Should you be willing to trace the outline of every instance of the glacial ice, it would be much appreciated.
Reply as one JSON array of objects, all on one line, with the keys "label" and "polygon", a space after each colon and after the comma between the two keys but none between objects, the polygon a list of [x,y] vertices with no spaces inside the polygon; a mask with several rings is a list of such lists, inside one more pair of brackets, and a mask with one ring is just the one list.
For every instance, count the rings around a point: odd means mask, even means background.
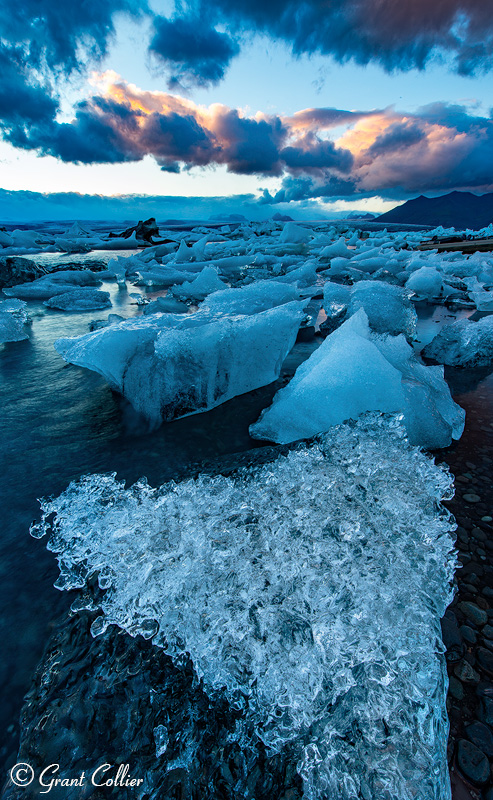
[{"label": "glacial ice", "polygon": [[302,227],[291,221],[285,224],[280,234],[279,239],[280,243],[303,244],[309,241],[311,237],[311,232],[309,229]]},{"label": "glacial ice", "polygon": [[228,288],[226,283],[219,278],[217,268],[211,266],[207,266],[190,282],[186,281],[172,288],[172,293],[182,299],[186,299],[200,302],[206,298],[211,293]]},{"label": "glacial ice", "polygon": [[13,287],[3,289],[4,294],[8,297],[12,297],[27,300],[45,300],[65,292],[70,292],[74,290],[74,283],[63,283],[60,281],[51,280],[51,275],[28,282],[20,284]]},{"label": "glacial ice", "polygon": [[362,307],[368,318],[370,326],[376,333],[389,333],[393,335],[404,333],[409,339],[415,335],[417,317],[415,309],[409,299],[411,293],[399,287],[377,280],[371,281],[364,280],[351,287],[328,282],[324,285],[324,308],[330,320],[335,314],[338,319],[343,319],[342,315],[349,317]]},{"label": "glacial ice", "polygon": [[142,414],[154,424],[210,409],[238,395],[273,382],[279,375],[283,360],[293,347],[299,327],[304,315],[302,302],[293,301],[255,314],[212,314],[207,308],[192,315],[170,314],[155,314],[133,319],[79,337],[56,340],[55,347],[66,361],[98,372]]},{"label": "glacial ice", "polygon": [[493,316],[488,316],[476,322],[465,319],[458,320],[450,325],[444,326],[434,339],[422,351],[425,357],[450,366],[469,367],[484,367],[493,365]]},{"label": "glacial ice", "polygon": [[405,427],[412,444],[432,449],[448,446],[453,438],[459,438],[463,431],[465,415],[462,409],[454,403],[443,377],[443,369],[423,366],[403,336],[377,335],[371,333],[365,311],[361,309],[325,339],[322,345],[299,367],[288,385],[278,391],[271,406],[264,410],[257,422],[250,426],[250,434],[255,438],[285,443],[312,436],[368,411],[399,412],[403,414]]},{"label": "glacial ice", "polygon": [[65,311],[87,311],[98,310],[111,307],[110,293],[90,288],[83,287],[58,294],[44,301],[44,305],[50,308]]},{"label": "glacial ice", "polygon": [[214,315],[219,314],[256,314],[273,307],[294,301],[299,299],[299,294],[295,287],[289,284],[280,283],[276,280],[269,281],[265,280],[255,282],[243,287],[226,289],[212,293],[207,297],[202,306],[203,310],[207,309],[209,313]]},{"label": "glacial ice", "polygon": [[[42,502],[43,518],[30,532],[37,538],[49,533],[48,549],[57,554],[60,573],[56,588],[83,590],[73,609],[101,608],[91,630],[96,637],[113,623],[133,636],[142,635],[177,659],[188,653],[207,693],[224,692],[240,713],[254,722],[257,734],[273,752],[290,743],[303,781],[304,796],[309,800],[332,798],[339,800],[451,800],[446,753],[448,723],[445,703],[447,682],[439,620],[451,600],[455,562],[451,517],[439,502],[452,496],[452,477],[418,449],[409,445],[397,420],[372,413],[355,423],[340,425],[308,446],[300,445],[265,465],[242,470],[232,477],[200,477],[153,489],[144,480],[127,489],[111,475],[91,475],[71,484],[59,498]],[[102,592],[96,598],[86,588],[97,577]],[[234,735],[242,746],[241,720]]]},{"label": "glacial ice", "polygon": [[406,282],[406,287],[415,293],[418,297],[422,298],[433,299],[439,296],[441,292],[443,284],[443,277],[439,271],[433,267],[423,266],[414,271]]},{"label": "glacial ice", "polygon": [[28,322],[28,317],[25,309],[26,303],[22,301],[14,299],[15,300],[0,300],[0,343],[14,342],[24,340],[28,338],[28,334],[26,326]]}]

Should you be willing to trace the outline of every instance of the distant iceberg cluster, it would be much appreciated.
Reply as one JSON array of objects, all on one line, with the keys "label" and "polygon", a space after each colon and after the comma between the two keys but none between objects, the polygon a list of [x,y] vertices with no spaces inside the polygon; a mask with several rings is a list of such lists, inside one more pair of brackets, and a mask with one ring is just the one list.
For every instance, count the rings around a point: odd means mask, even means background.
[{"label": "distant iceberg cluster", "polygon": [[[82,590],[73,608],[101,609],[91,629],[96,637],[113,623],[134,636],[140,634],[178,659],[187,652],[208,693],[222,692],[255,723],[257,734],[273,752],[289,744],[295,751],[306,798],[336,797],[340,800],[367,797],[382,800],[447,800],[450,796],[446,756],[448,725],[445,703],[446,677],[439,621],[452,597],[451,583],[455,564],[451,517],[439,502],[452,496],[452,478],[420,450],[409,445],[398,418],[376,413],[363,416],[358,422],[337,426],[315,441],[295,447],[265,465],[238,471],[233,477],[205,476],[152,488],[144,481],[127,489],[111,475],[92,475],[72,484],[59,498],[43,502],[43,521],[31,531],[37,538],[49,533],[48,548],[57,554],[60,571],[57,588]],[[97,597],[88,588],[96,576],[102,591]]]},{"label": "distant iceberg cluster", "polygon": [[[43,239],[45,247],[72,253],[97,247],[118,249],[123,241],[131,251],[120,256],[109,254],[104,269],[60,269],[3,290],[8,297],[40,302],[58,312],[88,312],[112,307],[112,299],[102,284],[114,281],[122,291],[133,285],[154,296],[137,295],[141,310],[129,320],[111,313],[107,321],[95,320],[89,334],[57,340],[55,347],[67,362],[98,372],[154,426],[186,415],[204,412],[236,396],[275,381],[298,336],[310,331],[318,333],[320,345],[250,429],[253,437],[284,443],[319,433],[368,411],[401,412],[410,442],[431,449],[446,447],[463,433],[464,414],[452,400],[440,366],[424,366],[416,346],[417,324],[416,304],[433,302],[484,313],[493,308],[493,256],[479,251],[471,255],[417,248],[424,235],[421,231],[341,230],[326,223],[299,225],[293,222],[233,223],[215,229],[200,225],[188,230],[160,230],[152,219],[116,236],[98,236],[76,224],[63,235]],[[493,330],[487,321],[461,321],[445,327],[423,353],[440,364],[468,365],[493,363]],[[42,240],[31,231],[13,232],[3,237],[4,250],[10,249],[6,238],[34,245]],[[450,232],[438,228],[428,236],[442,237]]]}]

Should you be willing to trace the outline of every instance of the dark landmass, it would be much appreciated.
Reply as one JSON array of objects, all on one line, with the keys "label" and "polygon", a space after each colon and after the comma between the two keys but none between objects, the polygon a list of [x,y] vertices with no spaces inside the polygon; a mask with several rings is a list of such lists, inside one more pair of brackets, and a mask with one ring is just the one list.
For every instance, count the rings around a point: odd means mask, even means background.
[{"label": "dark landmass", "polygon": [[376,218],[378,222],[423,224],[461,229],[469,228],[475,230],[485,227],[493,221],[493,193],[478,195],[467,192],[455,191],[439,197],[428,198],[422,195],[407,202]]}]

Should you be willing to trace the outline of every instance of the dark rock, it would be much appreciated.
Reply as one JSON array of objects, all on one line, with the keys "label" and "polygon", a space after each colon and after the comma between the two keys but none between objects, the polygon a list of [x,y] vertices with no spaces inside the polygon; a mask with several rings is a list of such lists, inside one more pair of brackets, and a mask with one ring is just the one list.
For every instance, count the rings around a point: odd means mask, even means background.
[{"label": "dark rock", "polygon": [[481,529],[477,528],[473,528],[471,532],[472,536],[476,539],[480,541],[484,542],[487,540],[487,536]]},{"label": "dark rock", "polygon": [[14,286],[20,283],[29,282],[39,277],[44,273],[32,260],[16,256],[4,256],[0,258],[0,289]]},{"label": "dark rock", "polygon": [[480,666],[487,671],[493,674],[493,654],[490,650],[480,647],[477,651],[477,660]]},{"label": "dark rock", "polygon": [[486,637],[487,638],[493,639],[493,627],[489,624],[488,624],[483,627],[482,631],[482,635]]},{"label": "dark rock", "polygon": [[463,660],[454,668],[454,673],[458,679],[465,683],[477,683],[480,679],[479,675],[467,661]]},{"label": "dark rock", "polygon": [[486,755],[493,758],[493,735],[490,729],[483,723],[476,721],[466,727],[465,731],[468,738],[474,744]]},{"label": "dark rock", "polygon": [[481,698],[478,714],[479,719],[483,722],[491,727],[493,724],[493,698],[485,696]]},{"label": "dark rock", "polygon": [[466,625],[462,625],[459,629],[463,639],[470,644],[475,644],[477,640],[477,636],[473,629]]},{"label": "dark rock", "polygon": [[458,742],[457,762],[460,769],[464,776],[478,786],[483,786],[488,782],[490,775],[490,769],[488,759],[484,753],[471,742],[463,739]]},{"label": "dark rock", "polygon": [[450,676],[449,681],[449,692],[456,700],[461,701],[464,697],[464,690],[462,685],[460,681],[454,676]]},{"label": "dark rock", "polygon": [[448,609],[441,621],[442,635],[443,641],[447,651],[447,661],[456,661],[460,659],[464,650],[461,636],[455,615],[450,609]]},{"label": "dark rock", "polygon": [[486,611],[480,608],[475,604],[471,602],[466,601],[464,602],[460,602],[458,605],[459,610],[469,619],[475,624],[481,626],[485,624],[488,620],[488,616],[486,613]]},{"label": "dark rock", "polygon": [[481,498],[476,494],[472,493],[467,494],[463,495],[463,500],[467,502],[468,503],[473,504],[481,502]]},{"label": "dark rock", "polygon": [[[109,238],[130,238],[135,233],[136,238],[154,245],[159,242],[153,241],[152,237],[159,236],[159,230],[155,218],[150,218],[145,221],[139,221],[137,225],[127,229],[119,234],[111,233],[109,234]],[[166,240],[160,240],[159,243],[168,243],[172,241],[168,239]]]}]

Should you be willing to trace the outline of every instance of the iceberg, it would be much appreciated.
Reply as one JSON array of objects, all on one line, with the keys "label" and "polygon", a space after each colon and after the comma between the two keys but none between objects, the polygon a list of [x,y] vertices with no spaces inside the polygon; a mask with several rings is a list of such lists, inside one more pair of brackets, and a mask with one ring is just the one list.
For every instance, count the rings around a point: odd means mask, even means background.
[{"label": "iceberg", "polygon": [[12,287],[3,289],[3,293],[8,297],[17,298],[27,300],[45,300],[60,294],[67,292],[72,292],[75,288],[74,283],[52,280],[50,275],[45,277],[39,278],[31,282],[22,283]]},{"label": "iceberg", "polygon": [[112,306],[109,293],[90,288],[80,288],[64,292],[56,295],[44,301],[44,305],[50,308],[65,311],[87,311],[98,310],[110,307]]},{"label": "iceberg", "polygon": [[376,280],[372,281],[365,280],[359,282],[352,287],[327,282],[324,287],[324,308],[330,321],[334,316],[341,321],[345,316],[350,317],[361,308],[366,312],[371,329],[378,333],[389,333],[393,335],[403,333],[410,339],[415,335],[416,329],[417,315],[413,305],[410,301],[410,292],[397,286]]},{"label": "iceberg", "polygon": [[459,438],[463,431],[465,415],[462,409],[453,402],[441,368],[426,367],[420,363],[404,337],[380,336],[371,333],[367,316],[362,308],[328,336],[316,351],[299,367],[290,382],[275,395],[272,405],[263,411],[258,421],[250,426],[250,434],[255,438],[286,443],[318,434],[348,419],[356,419],[365,412],[374,411],[402,413],[410,443],[431,449],[449,446],[453,438]]},{"label": "iceberg", "polygon": [[485,367],[493,365],[493,316],[488,316],[476,322],[465,319],[458,320],[452,324],[444,326],[431,343],[424,348],[422,352],[425,357],[446,365],[464,367]]},{"label": "iceberg", "polygon": [[0,343],[14,342],[24,340],[28,338],[28,333],[26,327],[29,320],[25,309],[26,303],[22,301],[13,299],[15,300],[6,300],[0,301]]},{"label": "iceberg", "polygon": [[291,244],[303,244],[308,242],[312,235],[310,230],[300,226],[291,221],[285,224],[279,236],[279,242]]},{"label": "iceberg", "polygon": [[433,267],[424,266],[419,268],[411,274],[406,283],[406,287],[421,298],[431,299],[439,297],[442,291],[443,283],[443,277],[441,273]]},{"label": "iceberg", "polygon": [[279,376],[282,363],[294,344],[298,330],[304,315],[302,302],[294,301],[252,314],[212,313],[206,309],[193,315],[171,314],[154,314],[126,321],[76,338],[60,339],[55,342],[55,348],[68,362],[94,370],[103,376],[111,386],[125,396],[134,408],[154,424],[211,409],[233,397],[271,383]]},{"label": "iceberg", "polygon": [[[372,798],[380,800],[451,800],[446,751],[448,728],[446,705],[447,677],[439,621],[451,601],[454,569],[453,521],[439,501],[452,497],[452,477],[422,452],[408,444],[398,421],[370,414],[356,423],[338,426],[317,441],[290,449],[262,466],[250,467],[229,477],[205,475],[152,489],[144,480],[127,489],[112,475],[91,475],[71,484],[59,498],[42,501],[43,521],[30,530],[36,538],[49,534],[48,548],[57,555],[60,572],[56,585],[61,590],[80,590],[72,609],[101,609],[91,628],[95,637],[114,624],[132,636],[142,636],[177,660],[190,657],[209,697],[226,696],[236,711],[235,741],[248,752],[249,736],[259,737],[273,754],[288,746],[302,780],[306,800]],[[94,595],[89,587],[97,581],[101,590]]]},{"label": "iceberg", "polygon": [[180,298],[197,301],[199,302],[205,299],[211,293],[227,288],[227,284],[222,281],[219,277],[217,268],[213,266],[207,266],[190,282],[187,281],[178,286],[172,288],[172,292]]}]

